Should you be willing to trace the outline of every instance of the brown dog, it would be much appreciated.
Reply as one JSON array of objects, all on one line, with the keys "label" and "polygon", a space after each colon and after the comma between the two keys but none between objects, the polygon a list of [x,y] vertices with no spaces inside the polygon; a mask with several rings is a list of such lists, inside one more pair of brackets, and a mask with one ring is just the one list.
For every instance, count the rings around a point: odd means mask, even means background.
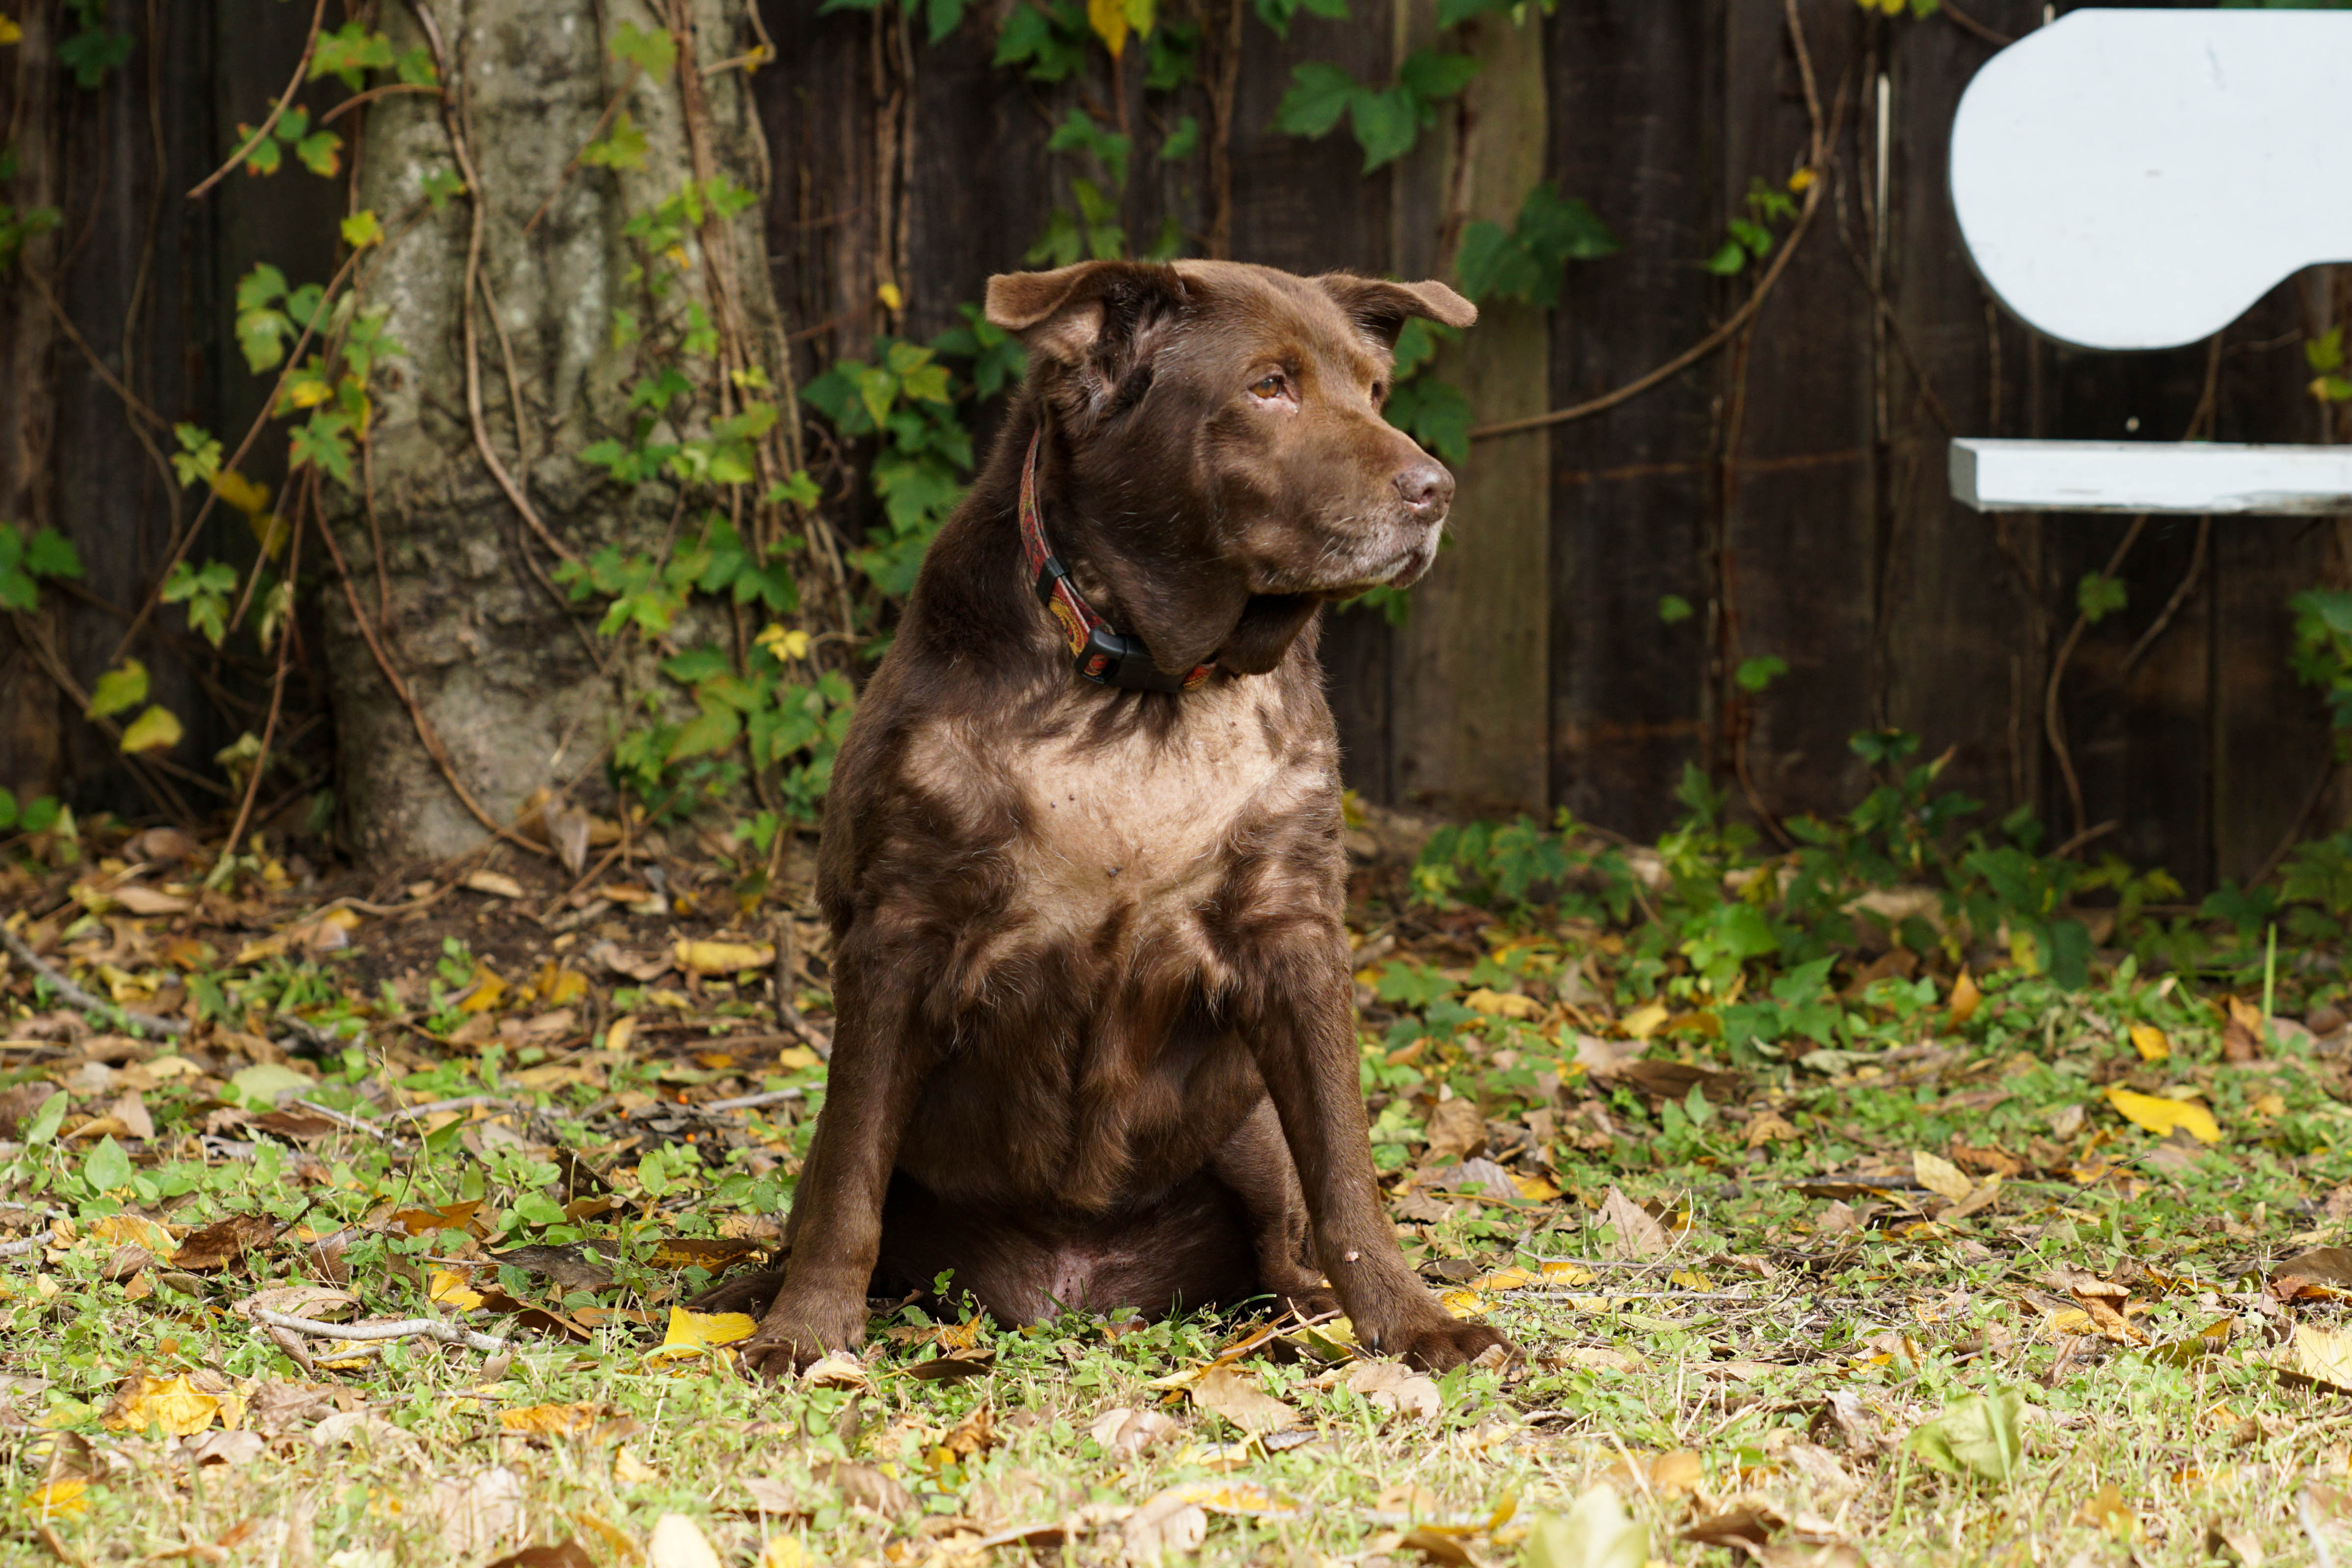
[{"label": "brown dog", "polygon": [[1315,653],[1317,611],[1328,599],[1418,578],[1431,564],[1454,486],[1450,474],[1380,416],[1397,331],[1413,315],[1465,327],[1476,311],[1444,285],[1296,276],[1234,263],[1093,263],[991,279],[986,315],[1029,347],[1032,375],[982,475],[932,546],[892,647],[866,690],[835,766],[819,858],[838,1017],[829,1088],[787,1226],[788,1263],[751,1353],[772,1373],[861,1340],[868,1292],[928,1289],[941,1272],[1003,1321],[1124,1305],[1153,1312],[1269,1295],[1310,1310],[1337,1298],[1362,1342],[1436,1370],[1507,1343],[1496,1331],[1452,1319],[1405,1265],[1376,1190],[1360,1086],[1343,903],[1338,747]]}]

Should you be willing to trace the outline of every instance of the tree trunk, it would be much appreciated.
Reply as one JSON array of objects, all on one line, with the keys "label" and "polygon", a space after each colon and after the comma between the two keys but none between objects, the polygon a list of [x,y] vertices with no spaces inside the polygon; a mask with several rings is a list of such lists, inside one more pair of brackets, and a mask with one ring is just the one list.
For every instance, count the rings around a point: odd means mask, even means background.
[{"label": "tree trunk", "polygon": [[[659,558],[688,501],[665,477],[625,490],[581,455],[594,441],[632,437],[628,389],[659,334],[698,307],[719,328],[721,350],[672,361],[697,383],[695,425],[731,407],[732,383],[756,384],[780,346],[756,203],[737,216],[688,223],[667,256],[648,256],[623,228],[688,186],[723,178],[755,195],[765,189],[765,150],[738,63],[756,41],[739,35],[741,7],[690,0],[428,0],[415,10],[385,12],[395,50],[424,45],[438,58],[445,93],[389,95],[371,104],[361,144],[361,206],[376,214],[388,238],[361,279],[359,310],[387,311],[383,332],[404,351],[379,370],[362,492],[345,497],[333,526],[349,578],[330,589],[330,646],[350,847],[363,860],[395,864],[466,850],[542,787],[576,801],[596,797],[626,692],[646,683],[646,646],[598,636],[593,605],[567,609],[556,576],[605,547]],[[606,133],[626,165],[634,126],[645,142],[635,167],[588,166],[579,154]],[[659,66],[641,40],[661,33],[676,44],[676,69],[650,69],[615,57],[614,47]],[[647,336],[642,346],[615,332],[616,310],[631,311]],[[643,273],[675,279],[656,301]]]}]

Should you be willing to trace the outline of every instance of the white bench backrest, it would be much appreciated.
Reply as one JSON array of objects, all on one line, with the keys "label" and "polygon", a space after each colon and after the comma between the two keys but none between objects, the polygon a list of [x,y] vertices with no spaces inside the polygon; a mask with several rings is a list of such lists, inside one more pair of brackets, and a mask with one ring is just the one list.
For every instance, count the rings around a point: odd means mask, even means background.
[{"label": "white bench backrest", "polygon": [[1957,110],[1950,152],[1951,191],[1965,240],[1979,271],[2009,308],[2045,334],[2089,348],[2152,349],[2194,342],[2221,330],[2294,270],[2352,257],[2352,12],[2095,9],[2074,12],[2000,51],[1973,79]]}]

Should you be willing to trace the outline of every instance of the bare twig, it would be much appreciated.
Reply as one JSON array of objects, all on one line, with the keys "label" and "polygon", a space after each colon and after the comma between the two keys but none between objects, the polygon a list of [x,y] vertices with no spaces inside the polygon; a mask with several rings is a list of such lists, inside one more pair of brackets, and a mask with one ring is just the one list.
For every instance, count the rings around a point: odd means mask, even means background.
[{"label": "bare twig", "polygon": [[493,1353],[508,1348],[507,1339],[480,1333],[434,1319],[419,1318],[372,1323],[337,1324],[255,1308],[250,1310],[250,1317],[258,1323],[314,1337],[346,1342],[374,1342],[425,1338]]},{"label": "bare twig", "polygon": [[1979,39],[2000,48],[2016,41],[2011,37],[1984,24],[1958,9],[1948,0],[1944,0],[1939,8],[1942,15],[1967,32]]},{"label": "bare twig", "polygon": [[320,119],[320,124],[324,125],[331,122],[348,111],[382,97],[402,94],[427,94],[438,97],[444,92],[440,87],[429,84],[395,82],[380,85],[350,97],[323,113]]},{"label": "bare twig", "polygon": [[17,933],[0,924],[0,942],[16,958],[49,983],[66,1001],[78,1007],[118,1017],[125,1024],[175,1037],[186,1035],[190,1029],[187,1022],[136,1012],[88,992],[38,955]]},{"label": "bare twig", "polygon": [[798,1087],[709,1102],[694,1108],[705,1111],[722,1111],[748,1110],[803,1099],[805,1091]]},{"label": "bare twig", "polygon": [[247,141],[220,167],[186,194],[189,200],[199,199],[237,166],[263,139],[269,135],[304,82],[326,9],[327,0],[317,0],[305,44],[287,88],[274,103],[269,114]]}]

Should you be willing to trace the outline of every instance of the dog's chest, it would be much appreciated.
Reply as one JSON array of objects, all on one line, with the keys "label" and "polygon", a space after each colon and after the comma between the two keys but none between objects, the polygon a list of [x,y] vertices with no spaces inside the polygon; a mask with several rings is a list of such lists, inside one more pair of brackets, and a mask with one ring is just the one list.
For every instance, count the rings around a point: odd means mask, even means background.
[{"label": "dog's chest", "polygon": [[1160,733],[1139,727],[1105,736],[1077,727],[1044,740],[982,743],[985,755],[968,754],[961,763],[1003,795],[1017,827],[1000,849],[1013,875],[1006,912],[1012,928],[1036,936],[1100,940],[1109,929],[1132,942],[1174,928],[1186,931],[1257,829],[1302,807],[1325,783],[1322,769],[1291,757],[1277,698],[1256,681],[1234,681],[1188,696],[1179,723]]},{"label": "dog's chest", "polygon": [[1216,693],[1164,737],[1135,733],[1107,743],[1066,739],[1024,752],[1009,763],[1007,783],[1018,792],[1024,828],[1011,848],[1022,876],[1016,898],[1047,926],[1093,927],[1121,909],[1147,921],[1184,914],[1213,891],[1252,826],[1296,805],[1299,785],[1255,706],[1237,691]]}]

